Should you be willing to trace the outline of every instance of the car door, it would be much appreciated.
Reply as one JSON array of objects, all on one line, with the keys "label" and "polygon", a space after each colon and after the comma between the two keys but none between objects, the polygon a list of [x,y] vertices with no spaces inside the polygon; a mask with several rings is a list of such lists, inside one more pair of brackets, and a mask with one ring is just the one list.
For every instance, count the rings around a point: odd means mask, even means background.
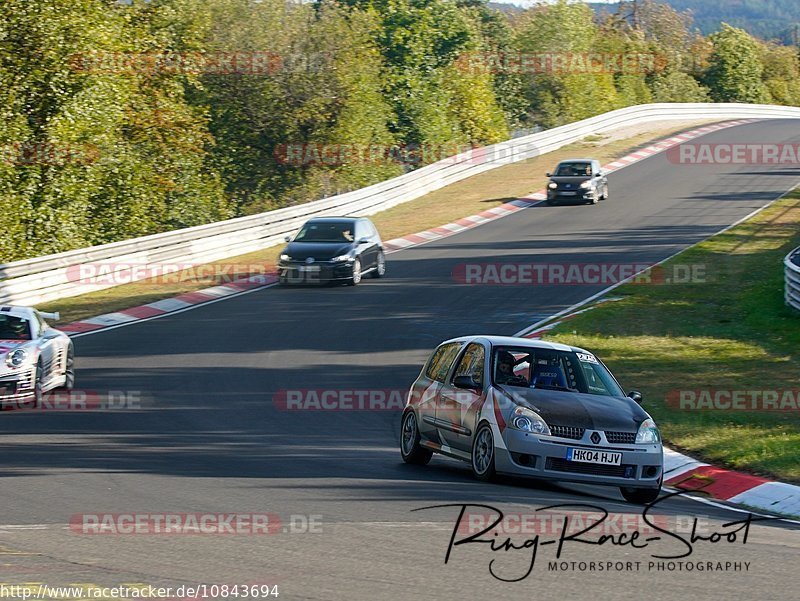
[{"label": "car door", "polygon": [[411,391],[412,401],[416,407],[418,418],[418,426],[421,436],[436,443],[440,443],[438,432],[436,426],[436,408],[440,401],[439,396],[442,388],[463,345],[460,341],[441,345],[433,352],[420,376],[415,382]]},{"label": "car door", "polygon": [[357,252],[361,257],[362,269],[366,270],[375,266],[377,255],[377,246],[375,242],[372,229],[366,220],[358,220],[355,227],[356,231],[355,239],[357,244]]},{"label": "car door", "polygon": [[30,321],[31,333],[32,337],[40,351],[40,359],[42,367],[42,372],[40,377],[43,384],[47,383],[55,374],[59,368],[55,360],[57,356],[57,350],[56,338],[58,338],[58,332],[54,330],[49,329],[37,314],[34,319]]},{"label": "car door", "polygon": [[[436,421],[442,441],[454,450],[470,453],[477,417],[484,399],[487,381],[486,364],[486,348],[479,342],[471,342],[464,350],[459,357],[455,367],[448,376],[448,380],[442,387],[439,404],[437,406]],[[457,376],[470,376],[477,385],[475,391],[456,387],[453,382]]]},{"label": "car door", "polygon": [[607,182],[607,177],[602,169],[599,161],[592,161],[592,168],[593,176],[595,187],[598,191],[598,193],[604,195],[606,190]]}]

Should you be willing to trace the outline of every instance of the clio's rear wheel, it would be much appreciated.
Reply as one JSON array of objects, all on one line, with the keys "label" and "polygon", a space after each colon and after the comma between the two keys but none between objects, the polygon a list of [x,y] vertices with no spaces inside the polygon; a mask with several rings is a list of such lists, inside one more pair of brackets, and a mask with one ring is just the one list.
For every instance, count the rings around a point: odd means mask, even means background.
[{"label": "clio's rear wheel", "polygon": [[401,455],[404,462],[417,465],[426,465],[430,460],[433,454],[430,450],[423,448],[420,444],[420,435],[416,415],[413,410],[409,410],[403,417],[401,428]]}]

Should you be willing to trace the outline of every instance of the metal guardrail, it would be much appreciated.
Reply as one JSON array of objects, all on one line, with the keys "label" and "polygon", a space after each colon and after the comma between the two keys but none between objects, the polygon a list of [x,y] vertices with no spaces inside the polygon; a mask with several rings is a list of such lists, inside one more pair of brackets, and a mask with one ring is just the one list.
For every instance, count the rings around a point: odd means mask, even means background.
[{"label": "metal guardrail", "polygon": [[784,261],[785,267],[785,299],[787,304],[800,312],[800,248],[797,248],[786,256]]},{"label": "metal guardrail", "polygon": [[636,123],[667,120],[800,118],[800,108],[773,105],[725,104],[677,104],[663,103],[628,107],[570,124],[463,153],[369,187],[296,206],[245,217],[0,265],[0,304],[34,305],[110,287],[116,284],[87,284],[76,277],[81,264],[104,263],[113,273],[112,281],[118,282],[120,273],[124,273],[127,280],[135,281],[137,277],[131,266],[165,263],[198,264],[252,252],[279,242],[287,235],[293,233],[310,217],[329,215],[369,215],[417,198],[451,184],[498,167],[551,152],[591,134],[598,134]]}]

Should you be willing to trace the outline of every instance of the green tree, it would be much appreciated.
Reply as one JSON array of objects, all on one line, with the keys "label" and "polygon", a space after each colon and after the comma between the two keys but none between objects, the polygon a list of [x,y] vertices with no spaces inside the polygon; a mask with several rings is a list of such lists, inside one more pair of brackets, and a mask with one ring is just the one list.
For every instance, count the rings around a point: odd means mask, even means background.
[{"label": "green tree", "polygon": [[769,101],[768,92],[762,81],[763,67],[759,43],[745,31],[723,23],[720,31],[709,36],[714,46],[710,58],[710,66],[705,77],[705,83],[709,87],[712,100],[719,102],[736,102],[757,103]]},{"label": "green tree", "polygon": [[619,98],[614,83],[614,74],[609,70],[596,73],[587,67],[585,58],[598,45],[598,28],[593,21],[592,11],[587,5],[560,0],[552,5],[535,7],[527,11],[517,24],[516,35],[516,45],[523,56],[532,59],[533,65],[526,77],[527,86],[524,91],[529,102],[532,121],[548,126],[554,126],[589,117],[619,107]]},{"label": "green tree", "polygon": [[167,0],[123,6],[109,0],[8,0],[0,5],[0,94],[3,146],[52,150],[45,156],[40,152],[7,160],[0,173],[2,207],[15,207],[15,222],[0,247],[2,261],[108,242],[224,218],[230,214],[217,178],[205,165],[206,147],[210,144],[203,112],[186,104],[182,78],[141,68],[141,63],[122,70],[116,58],[148,52],[165,52],[184,48],[189,41],[184,16],[199,3],[194,0]]},{"label": "green tree", "polygon": [[800,106],[800,61],[797,48],[780,46],[773,44],[764,44],[762,48],[762,60],[764,67],[762,77],[772,102],[792,106]]}]

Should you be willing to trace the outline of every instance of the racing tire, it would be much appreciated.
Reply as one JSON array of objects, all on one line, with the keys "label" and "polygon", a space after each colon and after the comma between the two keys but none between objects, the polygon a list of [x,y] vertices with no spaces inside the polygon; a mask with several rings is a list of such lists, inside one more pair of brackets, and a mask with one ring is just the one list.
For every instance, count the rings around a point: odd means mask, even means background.
[{"label": "racing tire", "polygon": [[371,277],[376,279],[384,276],[386,272],[386,264],[384,251],[380,250],[378,254],[375,267],[371,273]]},{"label": "racing tire", "polygon": [[73,390],[75,382],[74,359],[74,349],[72,344],[70,344],[67,350],[65,369],[65,383],[59,387],[58,390],[67,392]]},{"label": "racing tire", "polygon": [[476,479],[485,482],[489,482],[495,479],[496,474],[495,467],[495,449],[493,433],[489,424],[485,423],[479,427],[473,442],[471,457],[471,465],[473,474]]},{"label": "racing tire", "polygon": [[401,434],[400,447],[402,459],[406,463],[416,465],[427,465],[432,458],[433,452],[420,446],[420,435],[416,415],[413,410],[409,410],[403,417],[401,425]]},{"label": "racing tire", "polygon": [[35,409],[41,407],[43,398],[42,381],[41,382],[42,374],[42,364],[40,360],[36,366],[36,370],[34,378],[34,395],[30,406]]},{"label": "racing tire", "polygon": [[363,276],[361,270],[361,261],[357,256],[353,264],[353,273],[351,278],[349,279],[348,284],[352,286],[358,285],[362,280]]}]

